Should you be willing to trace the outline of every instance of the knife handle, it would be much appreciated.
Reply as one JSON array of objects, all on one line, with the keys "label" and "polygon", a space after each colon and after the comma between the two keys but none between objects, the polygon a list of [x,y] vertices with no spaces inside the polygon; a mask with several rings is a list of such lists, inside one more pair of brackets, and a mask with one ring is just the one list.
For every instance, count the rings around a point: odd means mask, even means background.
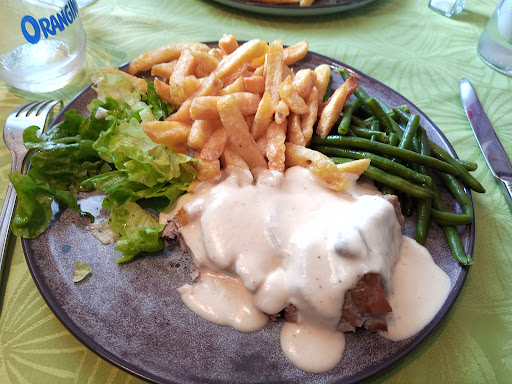
[{"label": "knife handle", "polygon": [[502,178],[498,179],[500,187],[502,191],[505,196],[505,198],[510,210],[512,211],[512,180],[506,179],[500,179]]}]

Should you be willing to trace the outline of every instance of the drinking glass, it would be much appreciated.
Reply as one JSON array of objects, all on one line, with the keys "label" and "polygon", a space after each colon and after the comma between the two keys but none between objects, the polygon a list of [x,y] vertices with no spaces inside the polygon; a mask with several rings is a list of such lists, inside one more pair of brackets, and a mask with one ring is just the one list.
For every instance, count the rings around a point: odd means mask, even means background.
[{"label": "drinking glass", "polygon": [[478,54],[485,63],[494,69],[504,74],[512,76],[512,0],[501,0],[482,33],[477,46]]},{"label": "drinking glass", "polygon": [[82,8],[90,4],[96,0],[77,0],[77,5],[78,3],[79,8]]},{"label": "drinking glass", "polygon": [[430,9],[447,17],[452,17],[460,13],[464,8],[466,0],[430,0],[428,5]]},{"label": "drinking glass", "polygon": [[62,87],[70,81],[78,71],[85,57],[86,49],[86,36],[76,0],[4,0],[0,21],[0,79],[16,88],[36,93],[53,91]]}]

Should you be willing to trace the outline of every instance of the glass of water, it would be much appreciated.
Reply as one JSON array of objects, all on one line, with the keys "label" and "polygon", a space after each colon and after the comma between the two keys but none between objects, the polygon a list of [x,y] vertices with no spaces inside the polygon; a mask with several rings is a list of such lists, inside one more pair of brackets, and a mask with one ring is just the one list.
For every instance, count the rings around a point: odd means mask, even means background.
[{"label": "glass of water", "polygon": [[0,29],[2,38],[0,42],[0,79],[12,86],[19,89],[36,93],[53,91],[61,88],[69,82],[78,71],[85,57],[86,49],[86,36],[76,0],[4,0],[2,13],[0,15]]},{"label": "glass of water", "polygon": [[482,33],[478,43],[477,50],[479,55],[484,62],[494,69],[504,74],[512,76],[512,0],[501,0]]},{"label": "glass of water", "polygon": [[77,0],[77,5],[78,3],[79,8],[82,8],[90,4],[96,0]]},{"label": "glass of water", "polygon": [[452,17],[462,12],[465,6],[466,0],[430,0],[428,5],[430,9],[447,17]]}]

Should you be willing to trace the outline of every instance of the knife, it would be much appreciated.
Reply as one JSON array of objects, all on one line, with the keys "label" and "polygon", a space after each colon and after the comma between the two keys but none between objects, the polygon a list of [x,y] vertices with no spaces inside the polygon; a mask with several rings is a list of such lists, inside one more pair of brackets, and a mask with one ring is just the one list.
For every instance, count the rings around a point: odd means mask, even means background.
[{"label": "knife", "polygon": [[462,78],[460,82],[460,90],[462,103],[474,134],[480,147],[486,161],[504,194],[508,205],[512,212],[512,165],[489,120],[470,81],[466,78]]}]

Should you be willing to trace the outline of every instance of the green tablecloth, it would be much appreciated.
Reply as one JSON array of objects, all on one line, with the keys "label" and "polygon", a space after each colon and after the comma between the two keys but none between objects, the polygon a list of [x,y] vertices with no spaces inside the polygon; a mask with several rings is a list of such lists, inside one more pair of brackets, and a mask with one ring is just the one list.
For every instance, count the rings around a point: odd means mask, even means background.
[{"label": "green tablecloth", "polygon": [[[267,40],[282,39],[286,45],[307,38],[311,51],[326,55],[357,68],[398,91],[423,110],[450,140],[460,157],[477,162],[480,168],[474,174],[487,190],[485,195],[473,194],[476,218],[475,261],[459,299],[441,327],[419,348],[392,370],[376,378],[373,382],[434,383],[503,383],[512,381],[512,252],[510,246],[512,235],[512,216],[481,154],[461,106],[458,88],[460,77],[468,77],[473,82],[505,148],[512,155],[512,79],[490,69],[477,57],[476,46],[480,34],[498,1],[484,2],[469,0],[464,12],[453,19],[448,19],[428,9],[426,0],[379,0],[359,9],[321,17],[295,18],[260,16],[224,7],[212,1],[194,0],[97,0],[81,11],[88,37],[87,57],[81,71],[71,84],[60,91],[46,95],[34,95],[0,84],[0,123],[2,127],[10,111],[25,101],[59,97],[67,102],[89,82],[90,76],[98,67],[120,65],[148,49],[172,42],[217,40],[225,33],[231,33],[241,40],[259,38]],[[10,249],[1,292],[4,297],[0,321],[0,383],[132,383],[139,380],[104,361],[86,348],[67,331],[46,305],[30,276],[18,239]],[[5,196],[10,166],[10,152],[0,143],[0,196]]]}]

